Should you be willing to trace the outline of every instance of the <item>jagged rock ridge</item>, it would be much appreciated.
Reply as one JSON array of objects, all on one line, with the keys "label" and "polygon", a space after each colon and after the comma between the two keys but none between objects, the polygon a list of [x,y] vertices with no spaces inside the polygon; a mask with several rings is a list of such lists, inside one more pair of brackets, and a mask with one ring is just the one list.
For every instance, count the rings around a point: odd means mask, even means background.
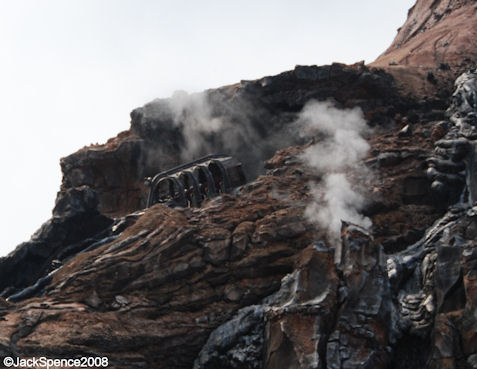
[{"label": "jagged rock ridge", "polygon": [[[304,142],[291,124],[306,102],[312,99],[322,100],[332,99],[344,107],[359,106],[365,111],[367,119],[375,124],[381,124],[392,119],[397,112],[404,113],[409,109],[409,102],[404,101],[393,88],[392,77],[378,70],[371,70],[360,64],[352,66],[335,64],[326,66],[298,66],[292,71],[254,81],[243,81],[238,84],[187,96],[178,95],[169,99],[158,99],[132,111],[131,116],[131,129],[120,134],[105,145],[85,148],[61,160],[63,175],[62,190],[87,184],[98,193],[100,212],[110,216],[122,216],[145,206],[147,189],[143,183],[144,177],[151,176],[158,172],[210,153],[211,151],[231,154],[242,162],[250,180],[263,172],[263,161],[270,158],[277,149]],[[207,127],[193,128],[204,124],[203,120],[216,122],[219,127],[213,131]]]},{"label": "jagged rock ridge", "polygon": [[[2,356],[39,357],[108,356],[113,368],[477,368],[475,281],[477,228],[475,152],[477,104],[477,69],[457,78],[453,96],[444,91],[430,98],[402,96],[399,78],[361,64],[352,66],[336,65],[300,68],[274,76],[185,97],[189,106],[175,100],[158,100],[133,111],[131,128],[103,146],[86,148],[62,161],[64,179],[52,219],[28,242],[0,262],[0,289],[8,301],[0,298],[0,352]],[[303,106],[311,100],[331,99],[337,107],[360,107],[373,129],[366,138],[371,148],[364,163],[371,173],[359,183],[368,190],[368,202],[362,211],[374,224],[369,230],[343,222],[341,242],[335,243],[321,226],[309,220],[305,209],[314,198],[310,188],[324,188],[322,175],[304,163],[302,153],[324,138],[293,135],[256,151],[245,146],[274,136],[268,131],[289,132]],[[142,178],[201,151],[190,151],[187,123],[193,109],[201,114],[194,122],[218,119],[216,131],[194,131],[208,148],[223,149],[227,141],[220,129],[244,126],[258,138],[241,140],[234,153],[258,176],[232,194],[220,196],[197,209],[169,208],[159,204],[147,210],[141,209],[146,190],[141,183]],[[298,144],[278,151],[260,172],[258,164],[280,145]],[[422,2],[418,2],[410,17],[418,17]],[[452,3],[451,13],[461,8]],[[459,2],[463,6],[472,6],[472,2]]]},{"label": "jagged rock ridge", "polygon": [[463,72],[476,67],[477,53],[474,41],[477,37],[477,3],[473,0],[417,0],[415,5],[410,9],[407,20],[399,30],[393,42],[387,50],[376,59],[371,65],[375,67],[383,68],[394,76],[399,82],[400,88],[406,93],[417,94],[422,97],[436,95],[446,95],[451,93],[454,80]]},{"label": "jagged rock ridge", "polygon": [[477,36],[477,3],[473,0],[419,0],[409,11],[408,17],[403,26],[399,29],[398,33],[390,47],[376,60],[375,64],[394,62],[399,65],[428,67],[455,68],[469,68],[477,57],[473,42]]}]

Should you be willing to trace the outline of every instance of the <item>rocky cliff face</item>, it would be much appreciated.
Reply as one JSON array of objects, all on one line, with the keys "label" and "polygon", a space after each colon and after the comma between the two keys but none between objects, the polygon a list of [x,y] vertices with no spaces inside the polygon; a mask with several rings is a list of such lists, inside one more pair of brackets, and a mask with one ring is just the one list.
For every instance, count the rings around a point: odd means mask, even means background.
[{"label": "rocky cliff face", "polygon": [[342,107],[361,106],[371,124],[382,124],[393,119],[394,115],[409,110],[409,105],[394,91],[392,77],[378,70],[371,70],[361,64],[350,66],[335,64],[327,66],[298,66],[292,71],[254,81],[243,81],[238,84],[191,95],[178,94],[168,99],[158,99],[132,111],[130,130],[122,133],[104,145],[85,148],[74,154],[61,160],[63,175],[62,190],[85,185],[91,187],[98,195],[100,212],[112,216],[121,216],[145,207],[147,189],[143,183],[146,177],[212,152],[225,152],[233,155],[242,162],[250,179],[254,179],[263,172],[263,161],[270,158],[277,149],[305,142],[292,124],[307,101],[332,99]]},{"label": "rocky cliff face", "polygon": [[477,35],[476,25],[477,17],[477,3],[472,0],[418,0],[414,6],[409,10],[408,17],[403,26],[399,29],[398,33],[390,47],[376,60],[375,64],[385,65],[385,63],[393,62],[399,65],[428,67],[455,68],[468,68],[475,62],[476,52],[473,41]]},{"label": "rocky cliff face", "polygon": [[[40,357],[108,356],[112,368],[477,368],[476,318],[477,228],[475,144],[477,137],[477,69],[463,74],[455,81],[453,93],[409,97],[399,86],[410,81],[372,67],[336,65],[317,67],[296,67],[293,71],[193,95],[182,94],[152,102],[131,112],[131,128],[103,145],[85,148],[62,160],[63,182],[52,217],[32,238],[0,262],[0,356]],[[147,191],[142,178],[211,151],[225,151],[243,161],[250,182],[233,192],[206,202],[201,208],[170,208],[160,204],[144,210]],[[425,2],[418,1],[403,29],[432,29],[448,18],[474,6],[474,2],[448,3],[441,18],[426,15]],[[420,35],[413,31],[399,37],[403,46]],[[438,1],[432,4],[433,13],[442,11]]]},{"label": "rocky cliff face", "polygon": [[438,94],[448,94],[452,88],[453,82],[457,76],[469,69],[476,66],[477,52],[474,45],[474,41],[477,36],[477,3],[473,0],[419,0],[409,11],[407,20],[399,30],[397,35],[390,47],[370,65],[383,68],[400,80],[400,86],[407,93],[417,93],[422,96]]}]

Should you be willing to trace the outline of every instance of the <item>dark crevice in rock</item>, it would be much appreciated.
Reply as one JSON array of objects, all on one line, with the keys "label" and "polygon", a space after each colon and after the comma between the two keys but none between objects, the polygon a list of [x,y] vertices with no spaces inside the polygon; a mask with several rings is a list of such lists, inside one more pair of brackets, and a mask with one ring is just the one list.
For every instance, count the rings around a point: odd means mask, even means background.
[{"label": "dark crevice in rock", "polygon": [[393,356],[388,369],[419,369],[426,368],[430,350],[431,340],[429,335],[424,337],[409,335],[403,335],[393,346]]},{"label": "dark crevice in rock", "polygon": [[[447,90],[426,99],[403,98],[389,73],[359,65],[301,66],[281,74],[184,97],[188,102],[177,115],[171,107],[174,98],[154,101],[131,113],[131,129],[101,146],[86,148],[62,160],[64,179],[51,220],[28,242],[0,262],[0,288],[18,304],[0,299],[0,351],[21,356],[44,353],[54,357],[89,355],[109,356],[113,367],[265,369],[335,369],[477,368],[475,321],[477,281],[477,227],[475,143],[477,136],[475,70],[459,78],[446,115]],[[370,202],[363,212],[374,221],[369,231],[343,221],[341,242],[329,242],[325,229],[309,222],[306,208],[310,201],[311,181],[322,190],[324,174],[312,172],[300,159],[307,146],[287,147],[268,159],[278,147],[305,143],[292,126],[298,113],[309,100],[331,100],[340,108],[360,107],[373,130],[366,138],[372,148],[364,164],[376,174],[365,180]],[[144,206],[143,177],[172,166],[206,150],[227,148],[248,166],[251,179],[261,172],[264,158],[269,172],[231,194],[214,199],[199,209],[172,209],[159,204],[139,213],[127,214]],[[223,119],[223,130],[199,133],[203,145],[193,148],[187,134],[196,97],[210,109],[205,120]],[[442,71],[425,71],[430,78],[420,81],[438,89]],[[127,216],[114,220],[108,216]],[[226,133],[235,138],[228,142]]]}]

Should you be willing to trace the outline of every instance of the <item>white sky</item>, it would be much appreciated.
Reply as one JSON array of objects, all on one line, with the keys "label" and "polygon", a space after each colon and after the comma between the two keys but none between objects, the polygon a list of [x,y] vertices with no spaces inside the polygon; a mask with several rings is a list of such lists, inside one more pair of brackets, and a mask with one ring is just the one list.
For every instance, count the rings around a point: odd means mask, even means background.
[{"label": "white sky", "polygon": [[197,1],[171,0],[0,0],[0,118],[3,138],[0,148],[1,179],[0,184],[0,255],[4,255],[30,236],[51,214],[61,177],[59,159],[90,143],[103,142],[129,127],[129,111],[157,97],[168,97],[176,90],[198,91],[237,82],[243,79],[254,79],[291,69],[297,64],[328,64],[334,61],[352,63],[361,60],[372,61],[389,46],[396,33],[396,29],[404,23],[409,8],[414,4],[414,0],[346,0],[334,1],[312,0],[245,0],[235,1],[203,0]]}]

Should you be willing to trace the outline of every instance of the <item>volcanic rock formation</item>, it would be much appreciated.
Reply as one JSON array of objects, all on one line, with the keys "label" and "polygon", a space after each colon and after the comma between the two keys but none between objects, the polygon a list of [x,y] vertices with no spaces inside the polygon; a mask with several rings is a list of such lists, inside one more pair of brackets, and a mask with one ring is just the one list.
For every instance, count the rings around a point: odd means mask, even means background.
[{"label": "volcanic rock formation", "polygon": [[476,24],[477,20],[477,3],[473,0],[419,0],[409,11],[407,20],[399,30],[397,35],[390,47],[373,63],[377,65],[392,64],[417,67],[426,67],[446,69],[467,69],[475,62],[477,55],[474,44],[477,34]]},{"label": "volcanic rock formation", "polygon": [[457,76],[471,68],[476,68],[477,52],[475,45],[475,39],[477,39],[477,4],[475,0],[418,0],[414,6],[409,10],[408,17],[403,26],[399,28],[398,33],[390,47],[371,64],[376,67],[383,68],[394,76],[399,82],[400,87],[407,93],[411,92],[422,96],[438,94],[445,96],[451,92],[453,83]]},{"label": "volcanic rock formation", "polygon": [[[28,241],[0,261],[0,356],[68,358],[86,356],[108,356],[110,368],[319,368],[477,368],[477,205],[476,141],[477,137],[477,69],[462,70],[475,62],[476,48],[463,42],[475,34],[475,1],[450,2],[418,0],[390,49],[371,66],[362,65],[297,66],[293,71],[190,95],[184,93],[151,102],[131,112],[131,128],[100,146],[89,146],[61,160],[63,180],[52,218]],[[207,201],[199,208],[170,208],[160,203],[144,210],[148,190],[143,178],[210,152],[224,151],[242,161],[250,182],[232,192]],[[331,149],[329,139],[334,137],[349,158],[354,154],[352,142],[364,143],[364,155],[339,166],[346,169],[349,186],[342,191],[329,191],[323,166],[311,165],[328,157],[306,160],[311,148]],[[356,205],[344,193],[361,195],[357,211],[372,224],[366,229],[343,219],[338,237],[314,214],[325,207],[336,210]],[[319,102],[324,115],[316,117],[319,124],[343,127],[339,130],[305,131],[298,122],[309,103]],[[332,119],[345,119],[349,113],[368,124],[361,132]],[[449,41],[443,53],[435,40]],[[451,90],[449,80],[460,74]],[[422,95],[430,85],[433,94]]]}]

